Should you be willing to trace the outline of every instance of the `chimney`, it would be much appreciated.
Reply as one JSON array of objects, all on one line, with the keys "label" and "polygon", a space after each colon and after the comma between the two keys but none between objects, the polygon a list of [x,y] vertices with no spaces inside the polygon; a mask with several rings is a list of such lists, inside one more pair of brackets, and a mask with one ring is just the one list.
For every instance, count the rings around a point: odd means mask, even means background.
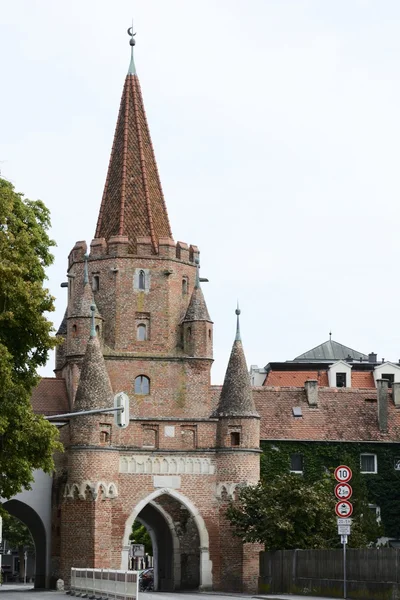
[{"label": "chimney", "polygon": [[388,380],[384,379],[376,379],[377,389],[378,415],[379,430],[382,432],[387,432],[388,426]]},{"label": "chimney", "polygon": [[307,401],[310,407],[318,407],[318,381],[316,380],[309,380],[305,381],[305,389]]},{"label": "chimney", "polygon": [[376,363],[377,361],[377,354],[372,352],[368,354],[368,362],[371,363]]},{"label": "chimney", "polygon": [[400,382],[393,382],[392,385],[392,393],[394,405],[398,407],[400,406]]}]

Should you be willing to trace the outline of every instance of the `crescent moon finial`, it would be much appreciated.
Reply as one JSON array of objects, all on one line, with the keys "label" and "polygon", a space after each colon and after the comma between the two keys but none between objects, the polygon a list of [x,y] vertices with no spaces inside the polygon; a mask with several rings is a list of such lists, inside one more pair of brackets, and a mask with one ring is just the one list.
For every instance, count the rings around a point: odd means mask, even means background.
[{"label": "crescent moon finial", "polygon": [[127,32],[130,37],[130,39],[129,43],[131,47],[131,59],[129,68],[128,73],[128,75],[135,75],[136,73],[133,54],[133,49],[136,43],[134,36],[136,35],[136,31],[134,34],[133,29],[133,19],[132,22],[132,26],[127,29]]}]

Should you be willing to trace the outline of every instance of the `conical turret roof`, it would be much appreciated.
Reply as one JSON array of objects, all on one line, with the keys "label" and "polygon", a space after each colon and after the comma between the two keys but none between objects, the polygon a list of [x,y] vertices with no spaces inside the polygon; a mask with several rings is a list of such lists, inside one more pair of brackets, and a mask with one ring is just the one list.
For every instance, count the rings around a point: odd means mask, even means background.
[{"label": "conical turret roof", "polygon": [[61,323],[56,334],[58,336],[66,336],[67,334],[67,309],[66,309]]},{"label": "conical turret roof", "polygon": [[240,334],[239,323],[239,317],[240,311],[237,309],[238,321],[236,336],[232,349],[227,368],[218,406],[214,415],[220,417],[259,417],[255,407],[251,388],[250,379]]},{"label": "conical turret roof", "polygon": [[88,257],[85,255],[85,260],[83,282],[77,282],[77,288],[75,291],[73,304],[70,312],[69,317],[85,317],[89,318],[91,313],[91,307],[95,306],[95,316],[101,318],[101,316],[94,301],[93,291],[89,283],[88,266]]},{"label": "conical turret roof", "polygon": [[133,49],[134,41],[132,37],[132,59],[124,85],[109,166],[96,231],[96,238],[104,238],[108,241],[111,236],[127,236],[129,240],[129,252],[136,254],[136,238],[141,237],[151,237],[153,254],[158,254],[158,241],[160,237],[172,237],[169,221],[148,126],[139,81],[133,61]]},{"label": "conical turret roof", "polygon": [[92,332],[88,341],[82,365],[80,379],[75,399],[74,410],[89,410],[95,408],[107,408],[113,406],[113,392],[98,338],[92,328]]},{"label": "conical turret roof", "polygon": [[200,284],[199,271],[199,264],[197,264],[196,277],[195,285],[192,294],[183,322],[192,321],[205,321],[212,322],[210,318],[207,306],[204,297]]}]

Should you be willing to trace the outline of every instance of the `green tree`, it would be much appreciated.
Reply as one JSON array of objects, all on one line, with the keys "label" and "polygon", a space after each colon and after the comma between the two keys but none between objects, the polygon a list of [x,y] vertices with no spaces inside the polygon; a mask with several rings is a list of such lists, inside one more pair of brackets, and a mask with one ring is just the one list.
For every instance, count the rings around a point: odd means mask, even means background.
[{"label": "green tree", "polygon": [[[260,482],[257,486],[248,486],[240,489],[238,501],[230,504],[226,514],[235,534],[245,542],[259,542],[265,544],[266,550],[331,548],[339,545],[340,539],[337,533],[336,517],[334,509],[336,500],[333,493],[334,481],[332,476],[326,475],[313,483],[307,482],[300,475],[290,473],[275,476],[271,481]],[[379,528],[377,524],[372,528],[372,517],[366,504],[364,512],[360,512],[354,523],[349,541],[353,547],[361,547],[376,539]]]},{"label": "green tree", "polygon": [[145,553],[152,555],[152,544],[150,536],[147,530],[144,525],[137,521],[134,521],[132,528],[132,532],[129,537],[129,539],[137,544],[143,544],[145,547]]},{"label": "green tree", "polygon": [[19,575],[21,581],[24,577],[24,552],[27,551],[31,554],[34,554],[35,549],[30,532],[26,525],[16,518],[8,514],[3,514],[3,538],[7,543],[8,547],[13,550],[17,550],[19,558]]},{"label": "green tree", "polygon": [[52,324],[46,317],[46,312],[54,310],[53,299],[43,284],[46,278],[45,269],[52,263],[53,257],[49,250],[54,244],[47,234],[50,224],[49,211],[41,201],[25,200],[21,194],[16,193],[11,183],[0,178],[0,445],[0,497],[8,499],[24,488],[29,488],[32,478],[32,470],[40,468],[49,473],[53,468],[53,452],[61,447],[57,441],[58,433],[56,428],[40,416],[33,413],[30,402],[30,397],[34,386],[38,383],[37,368],[45,364],[50,350],[56,343],[52,330]]}]

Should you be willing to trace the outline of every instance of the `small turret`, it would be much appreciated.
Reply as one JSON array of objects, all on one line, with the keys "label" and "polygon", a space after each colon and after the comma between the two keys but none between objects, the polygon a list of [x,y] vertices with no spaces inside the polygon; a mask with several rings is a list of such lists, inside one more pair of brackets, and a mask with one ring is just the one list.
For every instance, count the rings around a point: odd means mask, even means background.
[{"label": "small turret", "polygon": [[239,318],[240,312],[238,307],[236,311],[237,319],[237,326],[235,339],[232,349],[218,405],[213,416],[220,418],[217,430],[217,445],[221,448],[240,448],[259,449],[259,422],[260,418],[256,410],[252,394],[251,386],[241,339]]},{"label": "small turret", "polygon": [[232,349],[220,397],[218,406],[215,412],[215,416],[222,417],[254,417],[259,418],[252,395],[250,380],[240,334],[240,324],[239,319],[240,311],[238,307],[235,312],[237,316],[237,327],[235,340]]},{"label": "small turret", "polygon": [[58,330],[56,334],[57,339],[62,341],[56,346],[55,353],[55,368],[56,376],[61,377],[60,371],[65,363],[66,349],[67,323],[67,308]]},{"label": "small turret", "polygon": [[199,268],[199,262],[196,258],[196,279],[195,284],[189,304],[184,318],[182,322],[183,334],[183,346],[184,352],[190,356],[211,358],[213,353],[212,349],[213,341],[213,323],[210,318],[202,290],[200,285]]},{"label": "small turret", "polygon": [[74,410],[88,410],[96,408],[105,408],[113,406],[113,392],[100,345],[99,340],[96,334],[95,323],[95,312],[96,308],[93,303],[90,308],[91,310],[91,326],[90,337],[87,343],[86,350],[82,365],[80,379],[75,399],[75,403]]},{"label": "small turret", "polygon": [[[95,323],[95,305],[91,304],[91,326],[90,337],[87,343],[85,355],[83,360],[79,382],[75,398],[74,407],[75,412],[96,409],[108,408],[113,406],[113,392],[98,338],[96,334]],[[71,420],[71,439],[74,444],[87,445],[97,445],[101,443],[99,435],[99,422],[107,424],[106,429],[111,430],[112,417],[106,414],[94,414],[96,415],[80,416]]]},{"label": "small turret", "polygon": [[103,320],[94,302],[93,292],[89,282],[88,263],[88,254],[84,255],[84,265],[83,280],[81,284],[79,281],[74,285],[74,291],[68,311],[67,324],[67,353],[70,355],[84,355],[90,328],[90,311],[93,304],[95,307],[95,325],[97,332],[101,335],[102,322]]}]

